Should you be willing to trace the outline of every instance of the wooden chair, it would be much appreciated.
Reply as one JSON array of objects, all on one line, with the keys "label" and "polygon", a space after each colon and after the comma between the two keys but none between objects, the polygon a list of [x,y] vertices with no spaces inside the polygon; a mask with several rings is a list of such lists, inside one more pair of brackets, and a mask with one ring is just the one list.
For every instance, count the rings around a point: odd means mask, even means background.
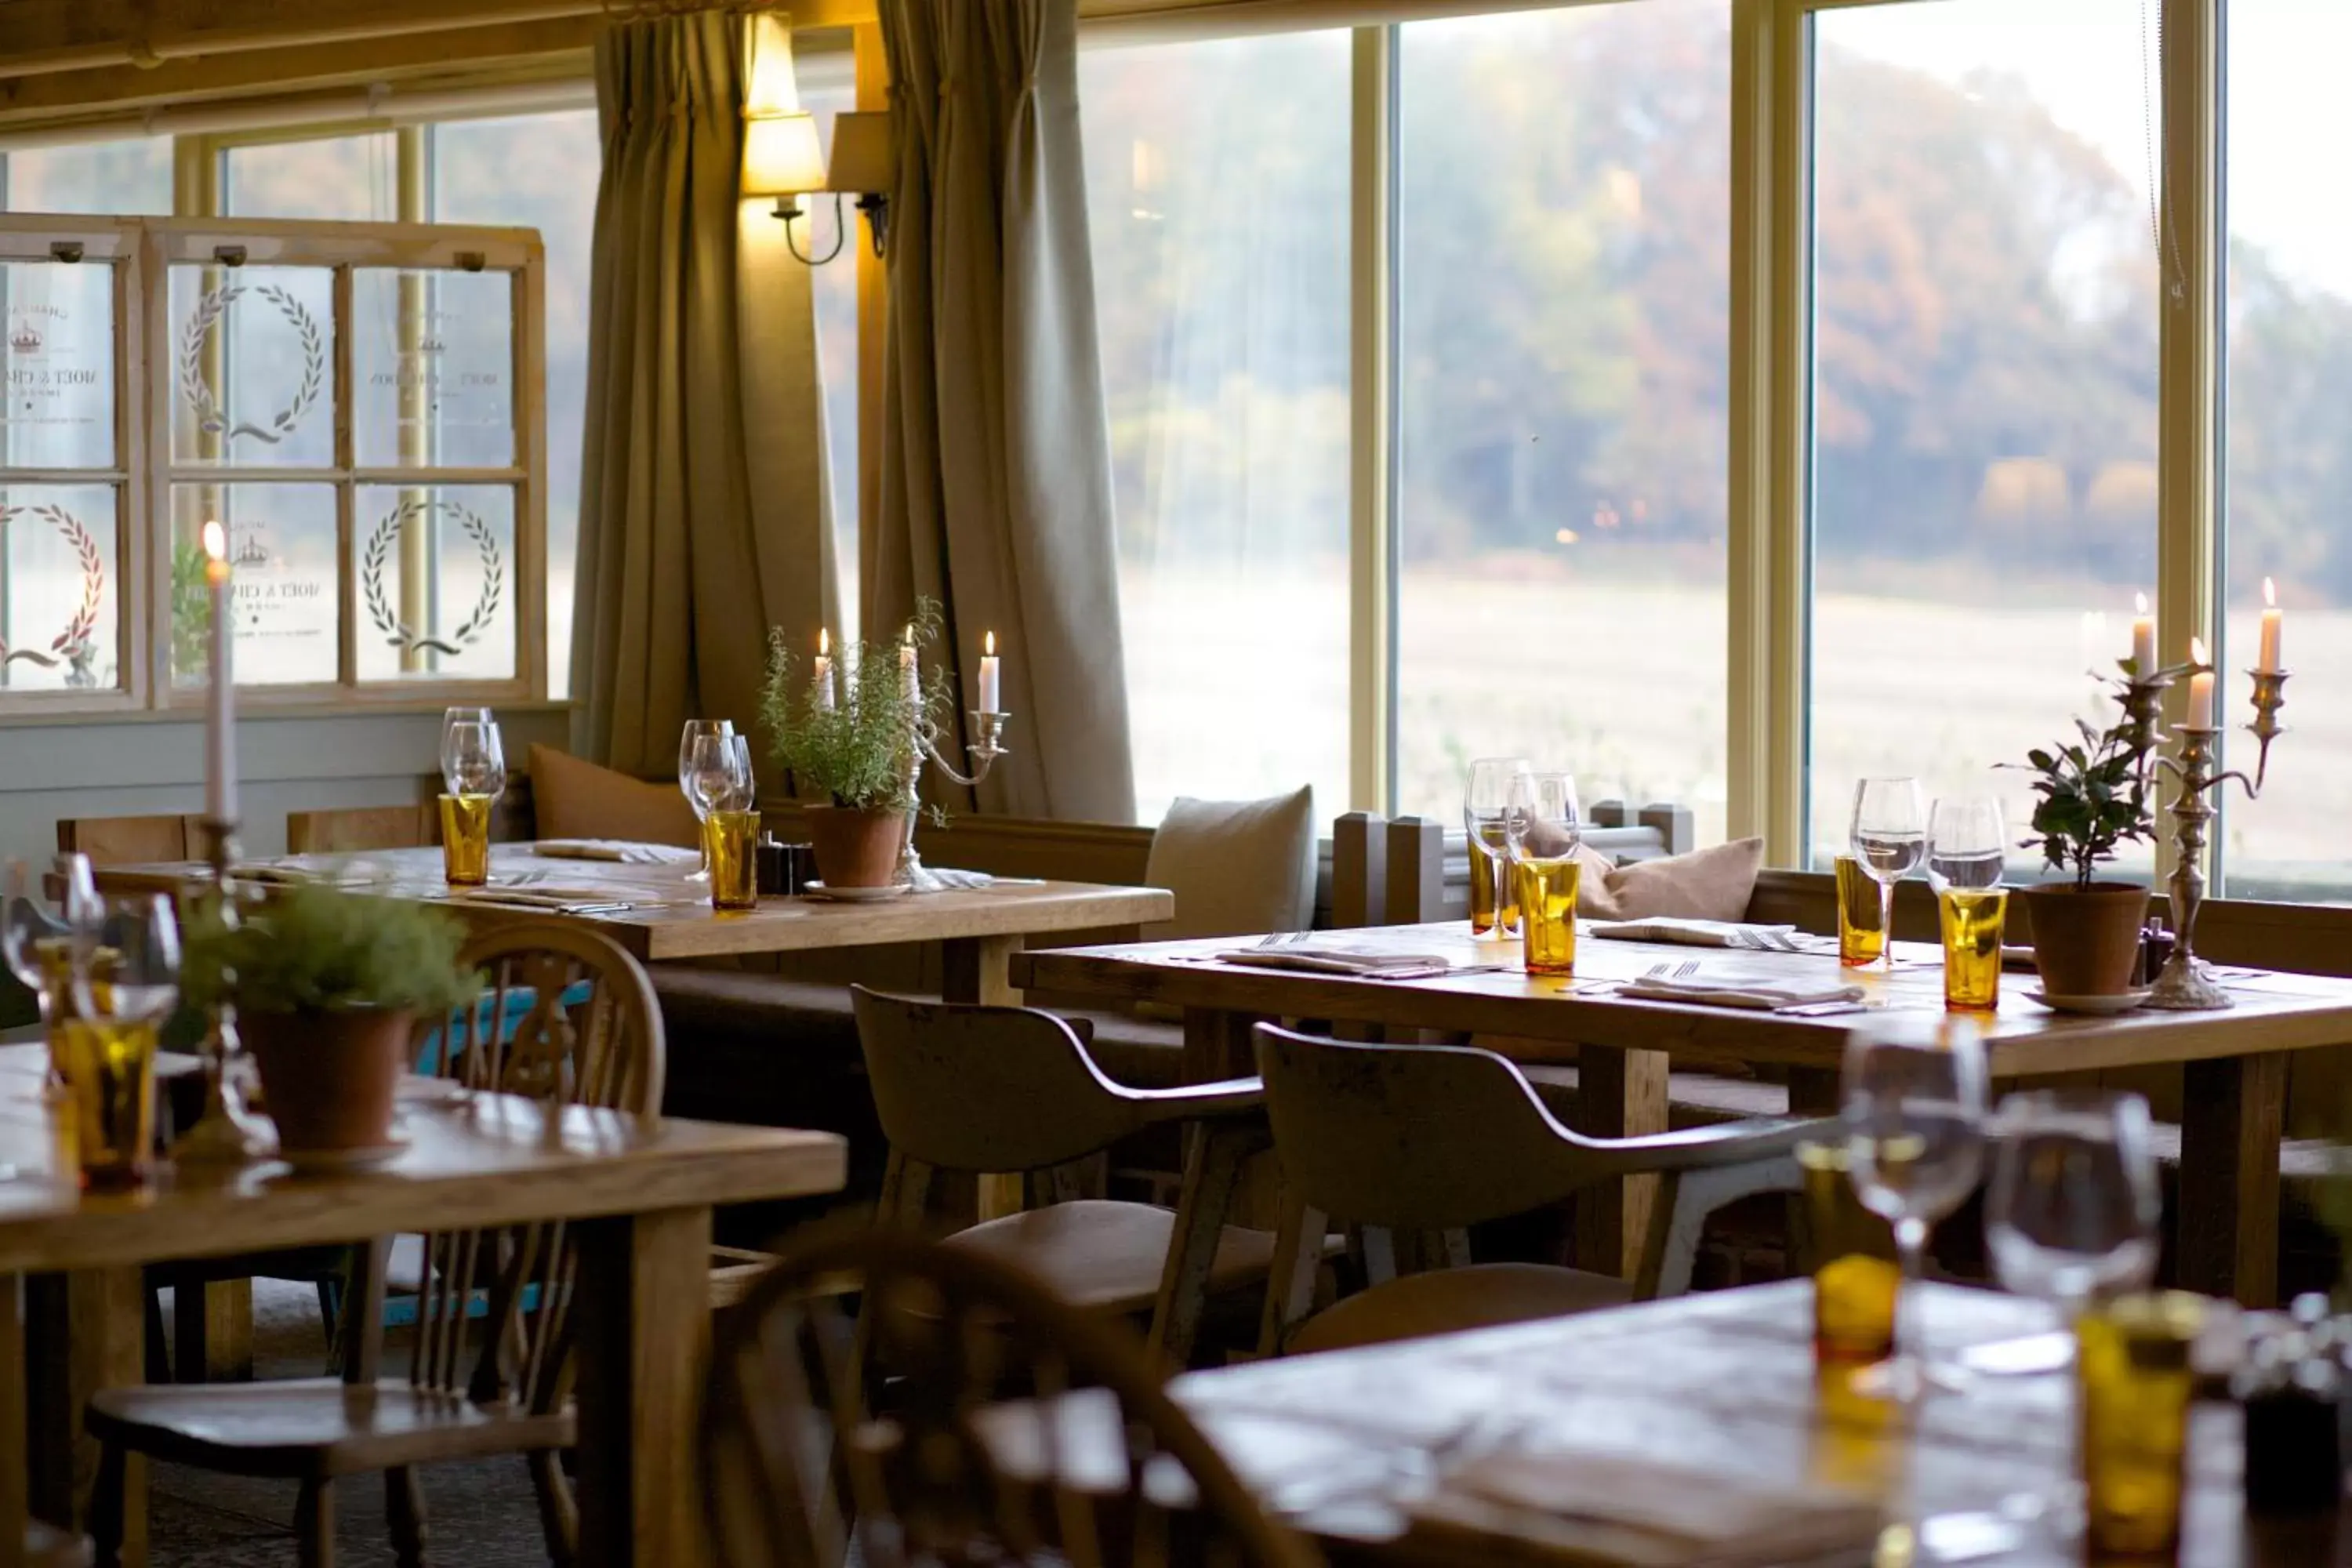
[{"label": "wooden chair", "polygon": [[[1174,1559],[1266,1568],[1310,1568],[1321,1559],[1309,1543],[1271,1520],[1192,1422],[1171,1400],[1133,1338],[1065,1301],[1000,1258],[878,1230],[795,1248],[719,1326],[701,1423],[702,1465],[716,1558],[721,1568],[888,1568],[983,1563],[1164,1565]],[[854,1328],[839,1289],[844,1279],[863,1289],[865,1328]],[[887,1402],[875,1399],[875,1365],[892,1369]],[[1034,1398],[989,1404],[1009,1386]]]},{"label": "wooden chair", "polygon": [[184,861],[200,858],[205,851],[200,815],[159,815],[100,818],[60,818],[55,824],[58,853],[83,853],[95,867]]},{"label": "wooden chair", "polygon": [[436,803],[424,802],[406,805],[288,813],[286,820],[287,848],[292,854],[325,854],[429,847],[439,842],[439,825]]},{"label": "wooden chair", "polygon": [[[344,1376],[218,1387],[150,1386],[106,1390],[91,1399],[85,1426],[103,1446],[92,1521],[102,1568],[120,1562],[126,1456],[133,1452],[228,1474],[298,1479],[297,1547],[302,1568],[323,1568],[332,1561],[334,1481],[351,1474],[383,1471],[394,1551],[404,1568],[423,1563],[424,1527],[417,1465],[506,1453],[523,1454],[538,1491],[551,1558],[572,1562],[578,1516],[558,1455],[572,1443],[569,1319],[577,1268],[571,1235],[561,1224],[427,1237],[413,1363],[405,1379],[379,1378],[387,1238],[363,1249],[347,1321]],[[467,943],[458,963],[485,973],[497,1005],[472,1010],[457,1040],[433,1053],[432,1070],[467,1088],[522,1095],[554,1114],[573,1104],[652,1114],[659,1107],[665,1056],[660,1017],[643,969],[610,938],[572,926],[532,922],[486,932]],[[506,996],[526,987],[534,1000],[519,1026],[504,1032],[479,1020],[507,1017]],[[568,1005],[563,999],[585,983],[589,999]],[[481,1326],[475,1349],[466,1344],[473,1322]]]},{"label": "wooden chair", "polygon": [[[1687,1289],[1704,1219],[1719,1206],[1756,1192],[1800,1189],[1802,1178],[1791,1152],[1800,1142],[1826,1136],[1833,1122],[1749,1122],[1614,1141],[1589,1140],[1557,1122],[1521,1073],[1505,1058],[1476,1048],[1360,1044],[1312,1037],[1261,1024],[1255,1032],[1268,1113],[1295,1215],[1286,1215],[1261,1349],[1321,1350],[1578,1311],[1680,1293]],[[1458,1240],[1424,1247],[1455,1267],[1399,1278],[1385,1238],[1455,1236],[1471,1226],[1555,1204],[1599,1179],[1648,1173],[1661,1176],[1641,1268],[1633,1281],[1531,1263],[1471,1265]],[[1294,1237],[1319,1237],[1330,1220],[1373,1229],[1366,1258],[1373,1286],[1308,1320],[1314,1258]]]},{"label": "wooden chair", "polygon": [[[1150,1347],[1176,1366],[1187,1360],[1207,1295],[1263,1280],[1274,1248],[1271,1234],[1223,1225],[1244,1156],[1265,1144],[1262,1094],[1255,1079],[1150,1090],[1125,1087],[1102,1075],[1068,1024],[1048,1013],[1013,1007],[950,1005],[887,995],[854,985],[852,997],[879,1121],[891,1149],[878,1215],[884,1224],[920,1226],[934,1171],[1028,1175],[1033,1206],[958,1233],[950,1246],[999,1256],[1037,1276],[1062,1299],[1106,1316],[1150,1311]],[[1195,1123],[1177,1211],[1151,1205],[1076,1197],[1055,1173],[1143,1129],[1171,1122]]]}]

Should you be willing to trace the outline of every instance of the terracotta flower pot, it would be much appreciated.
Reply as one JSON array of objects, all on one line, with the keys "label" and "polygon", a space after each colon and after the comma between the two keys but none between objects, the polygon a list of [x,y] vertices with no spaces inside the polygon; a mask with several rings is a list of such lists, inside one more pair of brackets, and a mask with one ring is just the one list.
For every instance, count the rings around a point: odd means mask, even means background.
[{"label": "terracotta flower pot", "polygon": [[396,1086],[408,1063],[415,1019],[412,1011],[373,1008],[291,1013],[239,1013],[240,1037],[255,1057],[269,1115],[276,1123],[281,1150],[304,1153],[376,1149],[391,1142]]},{"label": "terracotta flower pot", "polygon": [[2072,883],[2042,884],[2021,890],[2028,910],[2038,970],[2046,994],[2059,996],[2114,995],[2129,990],[2142,930],[2149,907],[2149,889],[2132,884],[2100,882],[2081,889]]},{"label": "terracotta flower pot", "polygon": [[806,826],[820,877],[828,889],[887,888],[896,880],[899,854],[908,823],[906,812],[892,810],[871,810],[829,805],[814,805],[806,809]]}]

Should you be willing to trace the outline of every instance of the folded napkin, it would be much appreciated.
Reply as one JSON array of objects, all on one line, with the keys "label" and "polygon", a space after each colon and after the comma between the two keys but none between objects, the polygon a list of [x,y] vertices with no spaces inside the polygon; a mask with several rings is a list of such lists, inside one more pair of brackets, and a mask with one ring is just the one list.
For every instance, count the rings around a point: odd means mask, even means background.
[{"label": "folded napkin", "polygon": [[632,889],[609,886],[562,886],[536,883],[523,887],[482,886],[450,889],[446,895],[450,900],[538,908],[561,910],[586,906],[611,907],[628,904],[633,898]]},{"label": "folded napkin", "polygon": [[1769,1485],[1724,1474],[1598,1454],[1554,1453],[1491,1455],[1453,1471],[1429,1498],[1411,1505],[1412,1543],[1427,1544],[1434,1557],[1494,1563],[1572,1563],[1583,1568],[1774,1568],[1791,1563],[1868,1563],[1881,1529],[1879,1508],[1869,1500],[1805,1485]]},{"label": "folded napkin", "polygon": [[1249,966],[1298,972],[1387,979],[1422,978],[1447,973],[1451,966],[1446,959],[1439,955],[1402,953],[1373,948],[1322,946],[1278,946],[1270,948],[1252,947],[1216,953],[1219,962]]},{"label": "folded napkin", "polygon": [[1834,980],[1791,980],[1770,974],[1727,973],[1711,974],[1701,973],[1677,977],[1643,977],[1619,987],[1616,995],[1763,1010],[1860,1001],[1865,995],[1862,987]]},{"label": "folded napkin", "polygon": [[926,867],[925,870],[938,890],[965,890],[988,888],[998,879],[988,873],[968,869]]},{"label": "folded napkin", "polygon": [[1672,943],[1681,945],[1755,950],[1765,947],[1764,935],[1790,935],[1796,928],[1789,925],[1753,925],[1738,922],[1663,916],[1645,919],[1614,921],[1596,921],[1588,926],[1589,933],[1598,938]]},{"label": "folded napkin", "polygon": [[643,864],[688,864],[699,862],[699,850],[672,846],[613,839],[578,838],[540,839],[530,846],[530,851],[540,857],[618,863]]}]

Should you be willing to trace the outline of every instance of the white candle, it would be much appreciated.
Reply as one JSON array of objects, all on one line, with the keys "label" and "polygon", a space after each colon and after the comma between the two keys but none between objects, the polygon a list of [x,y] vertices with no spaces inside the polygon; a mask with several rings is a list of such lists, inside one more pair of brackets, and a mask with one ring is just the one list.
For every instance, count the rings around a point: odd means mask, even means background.
[{"label": "white candle", "polygon": [[2190,679],[2188,715],[2185,727],[2193,730],[2210,730],[2213,726],[2214,672],[2209,666],[2206,649],[2200,639],[2192,637],[2190,644],[2190,661],[2194,668]]},{"label": "white candle", "polygon": [[2132,629],[2132,658],[2137,674],[2144,679],[2156,669],[2156,629],[2153,616],[2149,613],[2145,594],[2136,595],[2136,616]]},{"label": "white candle", "polygon": [[211,614],[208,710],[206,735],[206,815],[216,823],[235,822],[236,806],[232,645],[231,576],[225,531],[217,521],[206,521],[201,529]]},{"label": "white candle", "polygon": [[821,628],[820,647],[813,666],[814,705],[819,710],[831,710],[835,705],[835,696],[829,628]]},{"label": "white candle", "polygon": [[2281,647],[2283,626],[2283,611],[2277,606],[2274,582],[2266,576],[2263,585],[2265,606],[2261,622],[2258,669],[2265,673],[2281,670]]},{"label": "white candle", "polygon": [[978,708],[982,712],[994,713],[1002,711],[1001,705],[1000,661],[995,650],[995,639],[992,631],[985,634],[983,655],[980,662],[978,683]]},{"label": "white candle", "polygon": [[909,704],[920,705],[920,684],[918,654],[914,640],[914,629],[911,624],[904,631],[899,650],[899,661],[904,696]]}]

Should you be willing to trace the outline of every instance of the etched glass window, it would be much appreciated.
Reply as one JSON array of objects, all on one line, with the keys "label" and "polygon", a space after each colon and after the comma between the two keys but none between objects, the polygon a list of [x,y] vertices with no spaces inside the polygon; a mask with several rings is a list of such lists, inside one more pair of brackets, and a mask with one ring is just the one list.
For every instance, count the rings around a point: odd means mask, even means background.
[{"label": "etched glass window", "polygon": [[226,483],[175,486],[172,491],[173,576],[173,665],[174,685],[202,687],[207,680],[205,656],[211,632],[210,603],[204,589],[204,562],[199,544],[204,521],[219,520],[226,531],[232,571],[233,661],[236,686],[331,684],[337,679],[339,662],[338,611],[340,597],[335,489],[325,483]]},{"label": "etched glass window", "polygon": [[279,468],[330,466],[335,459],[333,272],[323,267],[178,265],[172,268],[169,297],[173,389],[172,448],[174,463]]},{"label": "etched glass window", "polygon": [[362,486],[357,493],[360,593],[359,676],[361,679],[507,679],[514,674],[517,644],[514,584],[515,492],[506,486]]},{"label": "etched glass window", "polygon": [[0,691],[100,691],[121,687],[119,610],[121,596],[118,552],[117,491],[111,484],[70,485],[14,484],[0,480]]},{"label": "etched glass window", "polygon": [[513,279],[508,272],[362,268],[353,275],[354,438],[360,467],[507,468],[515,460],[513,406]]}]

